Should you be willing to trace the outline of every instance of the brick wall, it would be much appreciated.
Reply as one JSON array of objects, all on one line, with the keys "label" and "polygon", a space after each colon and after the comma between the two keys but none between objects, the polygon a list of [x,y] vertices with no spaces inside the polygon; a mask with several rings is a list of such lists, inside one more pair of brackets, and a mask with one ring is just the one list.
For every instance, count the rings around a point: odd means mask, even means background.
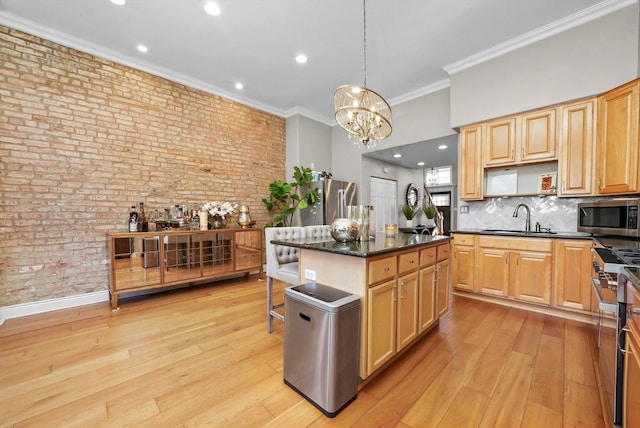
[{"label": "brick wall", "polygon": [[260,228],[269,218],[261,202],[271,181],[285,177],[285,122],[283,118],[26,34],[0,25],[0,305],[5,306],[108,289],[108,262],[106,232],[127,231],[126,220],[129,207],[143,200],[147,209],[163,209],[173,204],[201,205],[211,199],[247,204]]}]

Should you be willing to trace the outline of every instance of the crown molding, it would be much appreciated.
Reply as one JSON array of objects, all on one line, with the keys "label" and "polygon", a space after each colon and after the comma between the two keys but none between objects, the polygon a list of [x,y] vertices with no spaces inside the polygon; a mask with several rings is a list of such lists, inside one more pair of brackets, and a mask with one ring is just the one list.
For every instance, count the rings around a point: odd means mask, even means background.
[{"label": "crown molding", "polygon": [[393,98],[389,100],[389,104],[392,106],[410,101],[412,100],[450,87],[450,78],[447,78],[424,87],[415,90],[400,96]]},{"label": "crown molding", "polygon": [[0,9],[0,24],[59,44],[70,48],[151,74],[174,82],[237,102],[262,111],[285,118],[285,112],[276,108],[236,94],[183,74],[174,72],[165,68],[150,64],[134,57],[122,55],[116,52],[71,36],[65,33],[43,27],[33,22],[21,18]]},{"label": "crown molding", "polygon": [[457,62],[444,66],[443,69],[450,75],[454,74],[492,59],[568,30],[597,19],[634,4],[638,3],[639,0],[606,0],[586,9],[542,27],[529,32],[505,42],[470,56]]}]

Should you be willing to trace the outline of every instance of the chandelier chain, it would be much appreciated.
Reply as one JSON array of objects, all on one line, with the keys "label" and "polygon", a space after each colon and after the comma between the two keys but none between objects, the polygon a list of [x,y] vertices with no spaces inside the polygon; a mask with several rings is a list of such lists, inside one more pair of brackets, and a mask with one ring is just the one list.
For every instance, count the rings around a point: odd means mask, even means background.
[{"label": "chandelier chain", "polygon": [[364,81],[363,86],[367,88],[367,62],[366,39],[366,0],[363,0],[363,41],[364,63]]}]

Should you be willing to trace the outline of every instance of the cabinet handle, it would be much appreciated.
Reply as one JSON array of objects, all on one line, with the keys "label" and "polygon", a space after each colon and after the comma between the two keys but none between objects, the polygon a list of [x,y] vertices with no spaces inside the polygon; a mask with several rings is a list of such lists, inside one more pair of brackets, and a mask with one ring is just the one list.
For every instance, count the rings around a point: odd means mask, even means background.
[{"label": "cabinet handle", "polygon": [[566,192],[566,182],[567,181],[563,180],[563,186],[562,184],[563,192]]},{"label": "cabinet handle", "polygon": [[385,272],[389,272],[390,268],[386,266],[385,265],[384,270]]},{"label": "cabinet handle", "polygon": [[403,299],[404,299],[405,295],[405,286],[404,281],[401,281],[401,291],[400,298]]},{"label": "cabinet handle", "polygon": [[415,262],[412,258],[409,262],[411,264],[413,264]]},{"label": "cabinet handle", "polygon": [[392,299],[394,302],[397,301],[396,294],[397,286],[395,285],[393,285],[392,290],[392,297],[393,295]]},{"label": "cabinet handle", "polygon": [[519,265],[519,255],[517,255],[516,258],[516,264]]},{"label": "cabinet handle", "polygon": [[600,179],[598,179],[598,187],[601,191],[602,187],[602,180]]},{"label": "cabinet handle", "polygon": [[508,264],[508,259],[507,255],[504,256],[505,262],[505,264]]},{"label": "cabinet handle", "polygon": [[525,151],[524,147],[522,147],[521,154],[521,158],[524,159],[525,157]]},{"label": "cabinet handle", "polygon": [[628,354],[633,354],[629,351],[624,349],[620,346],[620,342],[621,336],[623,333],[630,332],[629,328],[625,326],[619,331],[618,336],[616,341],[616,345],[621,354],[625,355]]},{"label": "cabinet handle", "polygon": [[516,150],[512,149],[511,158],[511,160],[514,160],[515,158],[515,151]]}]

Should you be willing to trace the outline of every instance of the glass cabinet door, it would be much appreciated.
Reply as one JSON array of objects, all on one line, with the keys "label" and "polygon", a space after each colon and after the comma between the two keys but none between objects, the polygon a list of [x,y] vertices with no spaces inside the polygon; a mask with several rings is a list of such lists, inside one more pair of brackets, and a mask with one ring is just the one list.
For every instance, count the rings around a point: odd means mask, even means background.
[{"label": "glass cabinet door", "polygon": [[164,283],[181,282],[198,279],[202,276],[201,265],[201,239],[199,234],[178,234],[174,235],[166,235],[163,237],[164,241]]},{"label": "glass cabinet door", "polygon": [[242,270],[254,268],[260,268],[262,262],[261,251],[262,241],[261,243],[262,230],[247,230],[237,231],[235,235],[236,239],[235,244],[235,252],[236,270]]},{"label": "glass cabinet door", "polygon": [[233,242],[234,232],[220,232],[210,231],[201,235],[202,242],[203,274],[204,277],[228,273],[234,272],[232,249],[233,251]]},{"label": "glass cabinet door", "polygon": [[161,280],[160,266],[159,237],[133,237],[113,238],[114,256],[113,265],[114,282],[113,287],[118,290],[128,289],[153,285],[160,284]]}]

